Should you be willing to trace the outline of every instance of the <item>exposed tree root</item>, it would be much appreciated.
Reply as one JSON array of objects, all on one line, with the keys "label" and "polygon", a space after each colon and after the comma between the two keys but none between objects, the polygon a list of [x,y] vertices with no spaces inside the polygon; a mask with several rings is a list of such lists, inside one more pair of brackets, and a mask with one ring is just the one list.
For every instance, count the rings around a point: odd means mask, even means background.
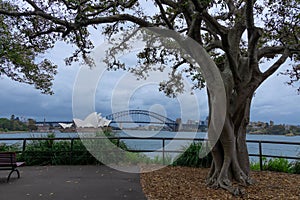
[{"label": "exposed tree root", "polygon": [[231,193],[232,195],[237,196],[244,195],[244,191],[243,187],[245,187],[247,186],[255,183],[254,179],[253,181],[249,176],[247,176],[242,172],[241,172],[238,180],[234,179],[238,184],[238,186],[233,186],[232,181],[225,175],[220,175],[220,173],[216,171],[214,172],[212,176],[208,177],[206,183],[210,188],[215,189],[221,188]]},{"label": "exposed tree root", "polygon": [[[254,183],[254,182],[249,176],[249,169],[250,169],[247,150],[245,149],[242,152],[237,149],[247,148],[245,145],[245,137],[237,138],[239,130],[243,130],[241,134],[245,134],[245,124],[247,123],[242,123],[242,128],[237,128],[241,126],[240,122],[237,127],[233,122],[233,120],[230,114],[227,114],[222,132],[218,141],[214,146],[212,150],[213,161],[210,173],[206,182],[209,187],[216,189],[221,188],[228,191],[235,196],[242,195],[244,194],[244,187]],[[215,139],[212,131],[212,141],[215,141]]]},{"label": "exposed tree root", "polygon": [[230,192],[232,195],[237,196],[242,195],[244,194],[242,189],[238,187],[235,187],[233,186],[231,181],[227,178],[220,178],[220,177],[217,179],[213,178],[209,178],[209,181],[208,179],[207,184],[210,188],[215,189],[221,188]]},{"label": "exposed tree root", "polygon": [[243,172],[241,171],[239,174],[238,172],[239,176],[235,175],[235,180],[237,180],[237,181],[240,185],[245,186],[251,185],[255,183],[255,181],[248,176]]}]

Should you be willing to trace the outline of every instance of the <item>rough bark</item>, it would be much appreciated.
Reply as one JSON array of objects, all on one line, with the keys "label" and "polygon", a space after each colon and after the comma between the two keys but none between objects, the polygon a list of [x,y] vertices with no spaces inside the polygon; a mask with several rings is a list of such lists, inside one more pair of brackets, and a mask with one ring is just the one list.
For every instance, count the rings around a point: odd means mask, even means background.
[{"label": "rough bark", "polygon": [[232,184],[233,180],[239,183],[240,185],[245,186],[253,182],[250,177],[250,169],[248,153],[246,143],[246,127],[249,116],[249,112],[247,111],[250,107],[250,103],[247,102],[244,108],[238,111],[244,113],[243,115],[239,115],[239,119],[235,119],[228,113],[226,117],[224,127],[219,140],[212,150],[213,160],[211,171],[208,177],[207,184],[214,188],[221,188],[225,189],[229,191],[235,195],[239,195],[243,191],[239,188],[234,188]]},{"label": "rough bark", "polygon": [[[223,81],[226,88],[227,102],[227,113],[224,126],[218,142],[212,149],[213,161],[211,169],[207,179],[207,184],[213,188],[222,188],[229,191],[235,195],[239,195],[243,193],[242,187],[253,183],[254,181],[250,177],[250,165],[246,141],[246,128],[249,122],[251,101],[255,90],[261,83],[259,75],[253,73],[252,75],[256,80],[253,79],[248,77],[237,85],[232,78],[232,74],[225,71],[222,72]],[[239,183],[238,187],[233,186],[233,182]],[[209,135],[208,137],[214,137]],[[241,72],[242,77],[244,77]]]}]

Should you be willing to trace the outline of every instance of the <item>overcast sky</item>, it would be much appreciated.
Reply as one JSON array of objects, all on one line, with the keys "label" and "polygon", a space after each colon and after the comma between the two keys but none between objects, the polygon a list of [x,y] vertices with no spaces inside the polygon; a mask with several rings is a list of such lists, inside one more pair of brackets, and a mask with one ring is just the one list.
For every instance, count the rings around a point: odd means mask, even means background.
[{"label": "overcast sky", "polygon": [[[74,63],[71,67],[65,66],[63,59],[70,54],[65,54],[71,49],[61,44],[45,56],[53,60],[59,66],[58,70],[59,72],[55,78],[53,89],[55,94],[51,96],[42,94],[31,86],[24,84],[14,82],[5,77],[0,77],[0,94],[1,98],[0,111],[0,117],[9,117],[13,114],[19,117],[33,118],[41,122],[45,117],[47,121],[60,120],[70,120],[73,118],[72,107],[72,94],[75,81],[80,68],[79,64]],[[183,96],[184,101],[168,98],[162,93],[158,92],[157,84],[152,81],[144,83],[138,82],[139,87],[132,89],[130,82],[122,80],[127,73],[119,72],[105,72],[97,86],[97,91],[95,95],[95,111],[100,112],[104,117],[114,111],[120,111],[122,108],[151,110],[163,114],[172,119],[183,116],[184,120],[191,119],[205,119],[208,113],[207,100],[205,91],[196,92],[198,106],[191,100],[187,93]],[[251,112],[251,121],[263,121],[267,122],[273,120],[277,124],[281,123],[288,124],[300,124],[300,105],[299,103],[300,97],[297,93],[295,88],[288,86],[284,83],[289,78],[284,76],[277,76],[277,73],[263,83],[257,91],[252,103]],[[124,94],[129,93],[125,100],[120,95],[118,96],[116,91],[122,91]],[[195,115],[195,109],[200,109],[200,114]],[[118,101],[124,105],[120,107],[116,106]]]},{"label": "overcast sky", "polygon": [[[119,111],[123,109],[143,109],[157,112],[175,120],[177,117],[181,117],[185,120],[190,119],[197,120],[206,118],[208,111],[207,100],[205,90],[195,92],[195,96],[190,95],[189,92],[178,98],[170,99],[158,91],[156,80],[150,80],[143,83],[133,83],[133,79],[128,78],[126,73],[119,72],[106,72],[100,79],[95,96],[95,110],[105,116],[115,111]],[[73,88],[77,75],[80,70],[80,65],[75,63],[71,66],[65,66],[64,58],[69,57],[74,49],[64,44],[59,43],[54,49],[50,51],[44,56],[50,59],[59,66],[57,75],[54,82],[53,89],[55,94],[51,96],[42,94],[31,86],[15,82],[5,77],[0,77],[0,117],[9,117],[13,114],[22,118],[33,118],[41,122],[44,118],[48,121],[68,121],[73,118],[72,101]],[[278,72],[263,83],[257,91],[252,103],[251,112],[251,121],[263,121],[267,122],[272,120],[277,124],[295,124],[300,125],[300,106],[299,102],[300,98],[297,94],[296,89],[285,84],[289,77],[277,76]],[[103,37],[94,31],[92,34],[95,48],[103,43]],[[145,7],[149,13],[154,11],[150,5]],[[282,72],[287,66],[287,64],[281,68]],[[132,88],[131,86],[136,84],[138,87]],[[199,110],[199,113],[194,111]],[[195,97],[197,101],[195,104]],[[121,94],[125,95],[124,98]]]}]

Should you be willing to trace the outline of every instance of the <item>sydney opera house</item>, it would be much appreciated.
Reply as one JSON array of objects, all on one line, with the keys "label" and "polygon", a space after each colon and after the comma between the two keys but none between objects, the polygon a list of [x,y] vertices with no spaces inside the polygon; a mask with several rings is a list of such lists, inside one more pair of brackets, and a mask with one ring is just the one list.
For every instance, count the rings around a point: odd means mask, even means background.
[{"label": "sydney opera house", "polygon": [[75,118],[73,119],[73,123],[65,124],[67,123],[59,123],[59,124],[63,129],[76,128],[100,128],[109,126],[109,125],[111,122],[111,120],[105,119],[107,118],[101,116],[101,113],[98,113],[94,112],[89,115],[83,120]]}]

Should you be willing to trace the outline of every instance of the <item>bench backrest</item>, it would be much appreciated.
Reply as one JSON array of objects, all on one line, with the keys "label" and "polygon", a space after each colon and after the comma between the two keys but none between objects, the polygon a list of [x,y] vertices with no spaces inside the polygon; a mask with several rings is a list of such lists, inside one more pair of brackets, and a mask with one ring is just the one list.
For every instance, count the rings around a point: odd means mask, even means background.
[{"label": "bench backrest", "polygon": [[0,152],[0,167],[13,166],[17,165],[16,164],[16,153],[14,152]]}]

